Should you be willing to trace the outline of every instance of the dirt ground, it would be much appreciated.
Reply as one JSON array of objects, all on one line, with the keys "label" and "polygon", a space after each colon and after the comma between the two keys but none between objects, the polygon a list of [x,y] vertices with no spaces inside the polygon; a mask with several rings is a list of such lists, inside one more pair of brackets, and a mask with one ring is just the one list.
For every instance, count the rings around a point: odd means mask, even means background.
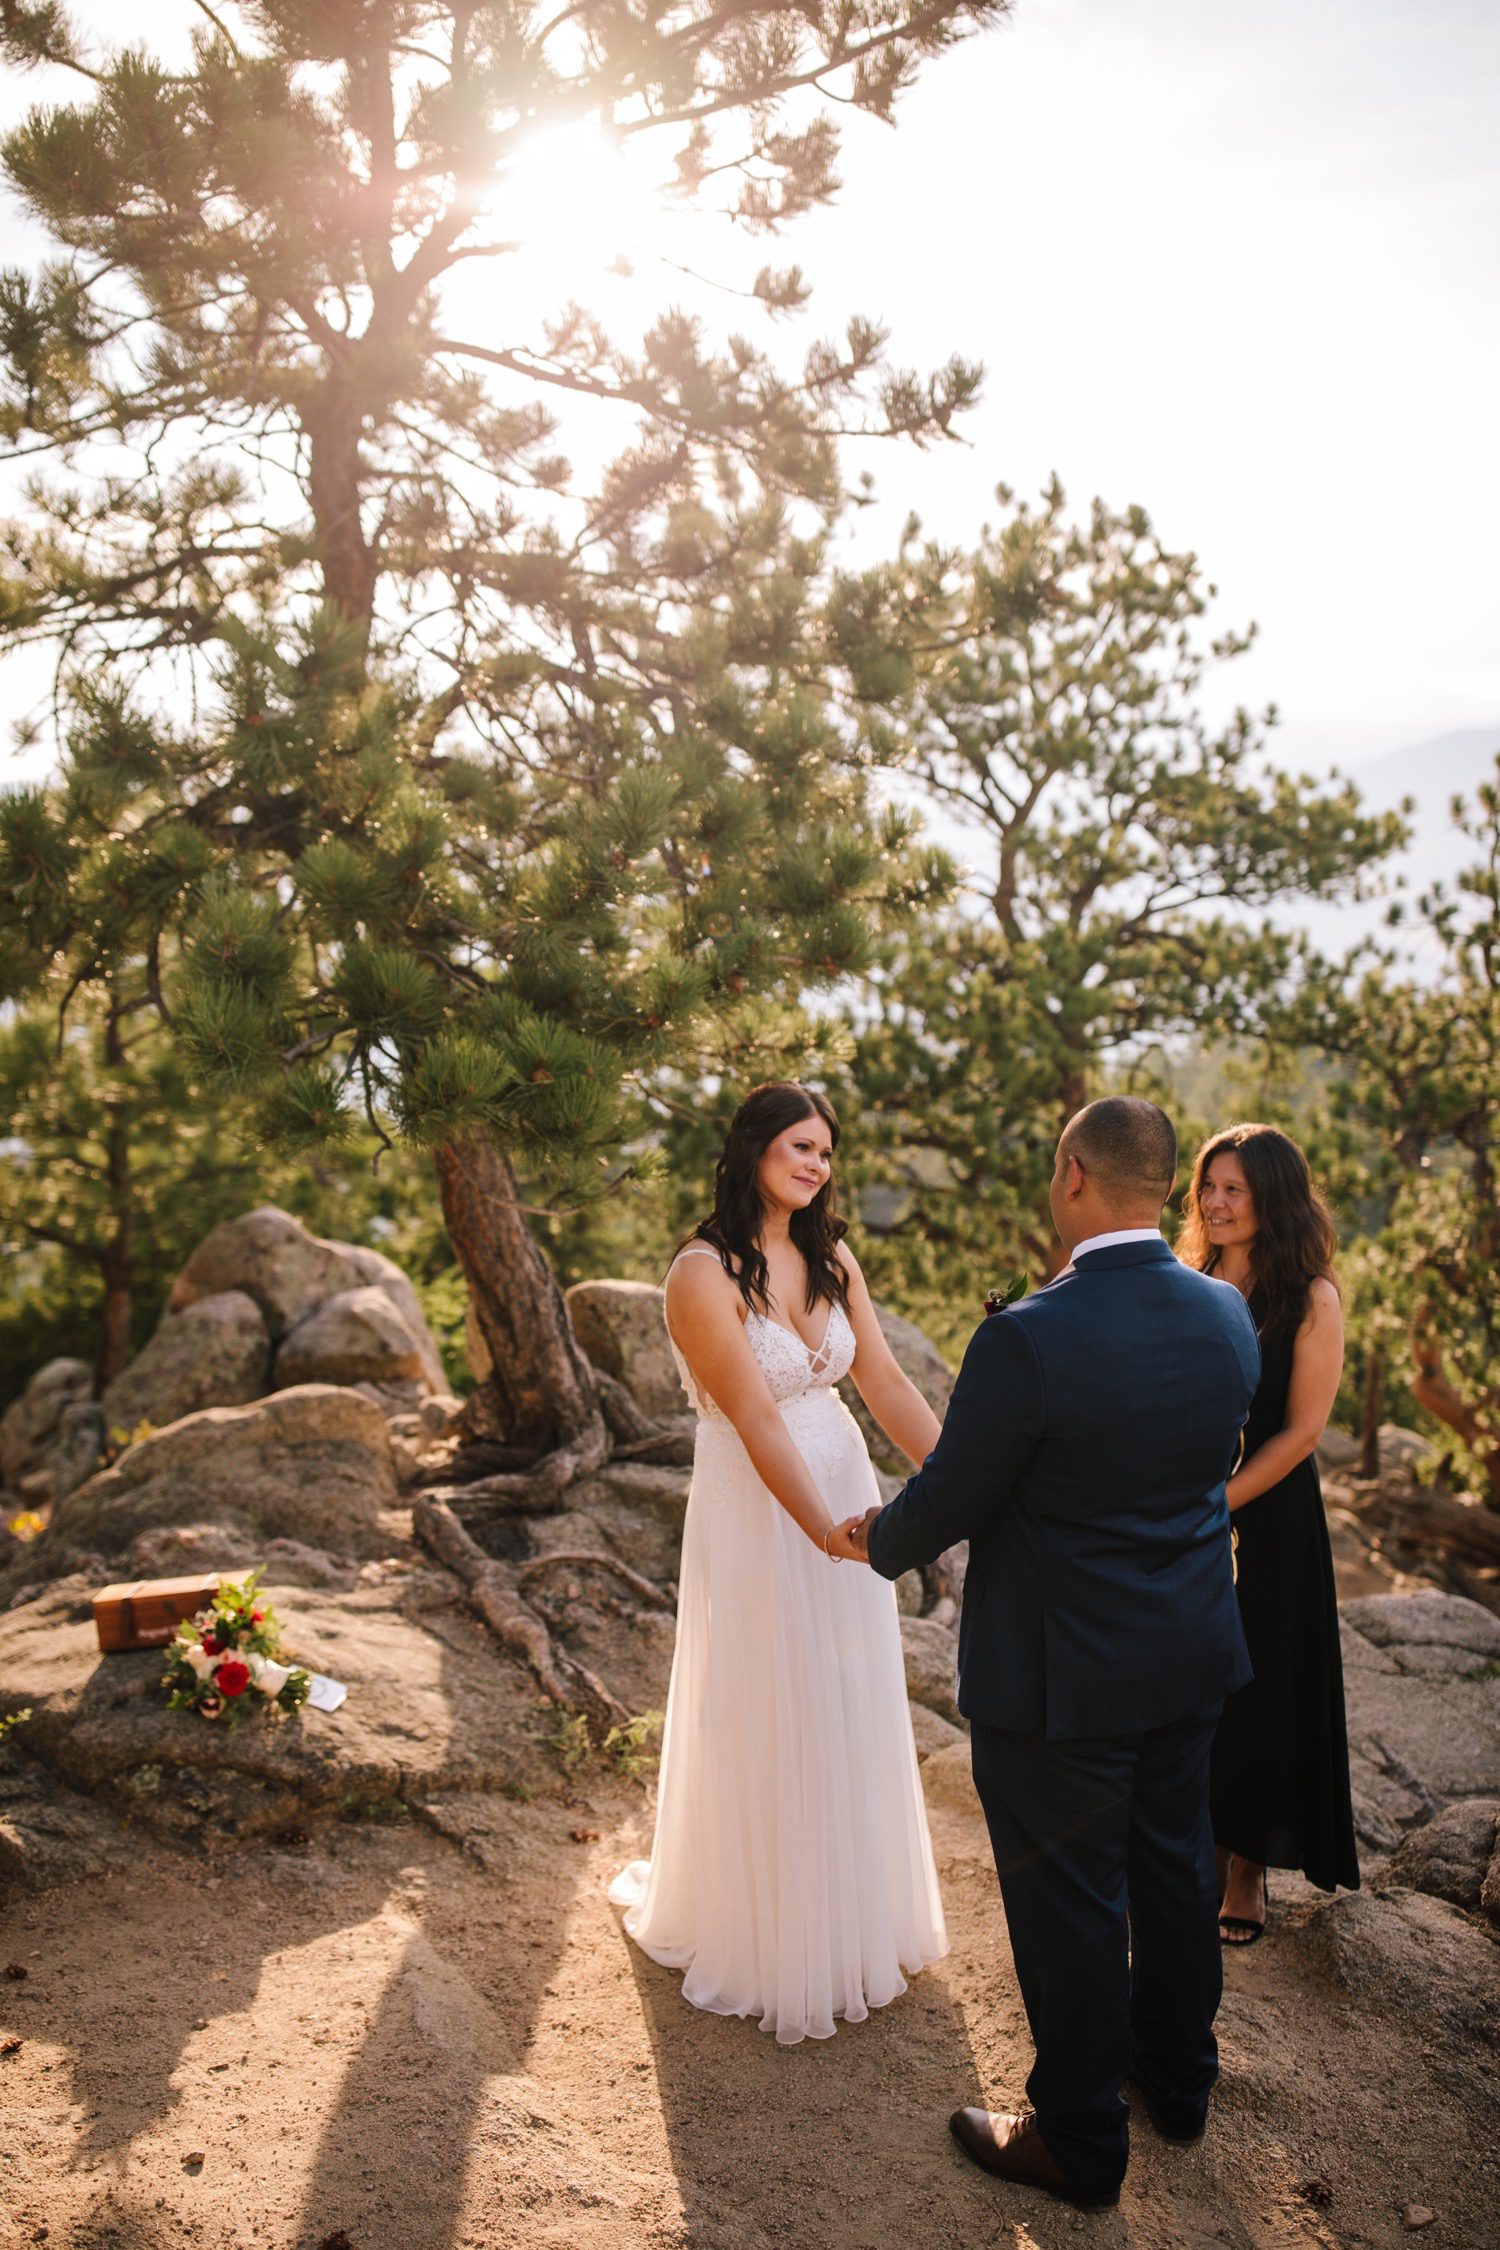
[{"label": "dirt ground", "polygon": [[1353,2006],[1334,1986],[1314,1982],[1291,1932],[1302,1906],[1285,1879],[1267,1941],[1230,1959],[1221,2025],[1224,2071],[1207,2141],[1189,2149],[1160,2143],[1142,2117],[1121,2208],[1086,2216],[977,2174],[948,2140],[948,2111],[980,2096],[1001,2107],[1020,2100],[1030,2055],[979,1813],[951,1787],[931,1811],[954,1950],[892,2006],[828,2041],[782,2051],[752,2024],[697,2015],[680,2000],[677,1979],[633,1951],[604,1895],[608,1877],[649,1835],[646,1796],[614,1776],[526,1802],[486,1799],[485,1860],[415,1817],[332,1826],[304,1842],[247,1845],[218,1866],[143,1849],[139,1867],[24,1900],[4,1926],[0,2051],[0,2244],[126,2250],[209,2244],[220,2250],[707,2250],[909,2250],[1086,2243],[1100,2250],[1382,2249],[1416,2239],[1453,2250],[1500,2246],[1499,2086],[1487,2062],[1456,2067],[1430,2026]]}]

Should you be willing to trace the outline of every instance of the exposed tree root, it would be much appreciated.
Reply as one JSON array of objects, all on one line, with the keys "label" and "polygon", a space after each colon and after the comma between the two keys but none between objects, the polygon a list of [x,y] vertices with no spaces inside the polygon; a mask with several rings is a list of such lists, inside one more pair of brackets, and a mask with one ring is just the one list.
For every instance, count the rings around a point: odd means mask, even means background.
[{"label": "exposed tree root", "polygon": [[1381,1513],[1388,1527],[1386,1538],[1418,1545],[1433,1545],[1448,1551],[1466,1561],[1483,1566],[1500,1567],[1500,1515],[1482,1506],[1468,1505],[1449,1495],[1415,1486],[1407,1493],[1388,1499]]},{"label": "exposed tree root", "polygon": [[538,1457],[534,1451],[500,1445],[484,1440],[464,1440],[456,1450],[450,1450],[440,1469],[434,1469],[430,1481],[435,1483],[440,1476],[455,1485],[467,1486],[487,1477],[523,1473],[532,1466]]},{"label": "exposed tree root", "polygon": [[594,1473],[610,1458],[610,1439],[602,1417],[596,1417],[573,1436],[525,1470],[478,1478],[470,1482],[453,1482],[450,1464],[448,1482],[431,1489],[430,1497],[442,1502],[483,1503],[507,1512],[521,1514],[557,1513],[570,1486]]},{"label": "exposed tree root", "polygon": [[629,1715],[596,1674],[555,1645],[545,1623],[522,1599],[516,1570],[485,1554],[440,1495],[418,1495],[413,1508],[413,1531],[430,1553],[463,1582],[471,1604],[505,1649],[528,1664],[545,1693],[562,1708],[583,1711],[597,1739],[601,1740],[611,1727],[625,1724]]},{"label": "exposed tree root", "polygon": [[529,1560],[516,1569],[516,1583],[523,1588],[534,1578],[549,1570],[560,1567],[589,1568],[605,1571],[615,1576],[643,1601],[668,1611],[675,1610],[675,1597],[613,1556],[596,1552],[570,1550],[550,1553]]},{"label": "exposed tree root", "polygon": [[592,1370],[602,1412],[614,1442],[611,1459],[650,1458],[671,1465],[691,1465],[695,1440],[691,1427],[677,1428],[657,1422],[645,1413],[621,1382],[595,1365]]},{"label": "exposed tree root", "polygon": [[435,1498],[522,1515],[559,1512],[569,1487],[615,1461],[634,1461],[667,1467],[689,1467],[693,1457],[693,1433],[654,1421],[640,1409],[623,1385],[603,1371],[592,1369],[600,1410],[576,1433],[543,1457],[525,1463],[512,1450],[482,1439],[470,1442],[439,1469],[429,1489]]},{"label": "exposed tree root", "polygon": [[610,1461],[639,1460],[664,1466],[691,1467],[695,1443],[691,1434],[668,1431],[657,1437],[640,1441],[615,1445],[610,1456]]}]

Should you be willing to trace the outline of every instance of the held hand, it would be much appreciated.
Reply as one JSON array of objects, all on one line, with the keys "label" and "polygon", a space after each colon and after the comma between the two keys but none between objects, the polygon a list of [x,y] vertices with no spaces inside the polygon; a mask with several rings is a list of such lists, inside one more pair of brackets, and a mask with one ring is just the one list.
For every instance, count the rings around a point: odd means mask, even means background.
[{"label": "held hand", "polygon": [[868,1563],[868,1555],[864,1543],[864,1519],[852,1517],[842,1523],[827,1530],[822,1539],[823,1550],[833,1561],[849,1560]]}]

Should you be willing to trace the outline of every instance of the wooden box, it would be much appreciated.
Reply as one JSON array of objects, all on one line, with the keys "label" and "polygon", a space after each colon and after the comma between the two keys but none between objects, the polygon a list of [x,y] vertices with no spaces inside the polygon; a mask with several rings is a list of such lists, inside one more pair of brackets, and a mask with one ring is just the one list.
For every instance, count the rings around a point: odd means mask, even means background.
[{"label": "wooden box", "polygon": [[212,1602],[220,1579],[196,1575],[120,1583],[105,1588],[91,1598],[100,1650],[111,1653],[165,1646],[175,1636],[178,1624]]}]

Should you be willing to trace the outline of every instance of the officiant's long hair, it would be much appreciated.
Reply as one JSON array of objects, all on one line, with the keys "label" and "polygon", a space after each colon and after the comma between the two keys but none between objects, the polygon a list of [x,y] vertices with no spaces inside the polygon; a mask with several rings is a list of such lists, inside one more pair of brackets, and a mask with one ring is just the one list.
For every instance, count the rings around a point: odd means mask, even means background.
[{"label": "officiant's long hair", "polygon": [[[753,1088],[737,1109],[716,1167],[713,1210],[688,1239],[704,1241],[714,1249],[750,1307],[769,1312],[769,1271],[758,1238],[765,1217],[757,1178],[760,1162],[768,1146],[790,1127],[814,1115],[823,1122],[835,1150],[841,1135],[837,1117],[824,1095],[797,1082],[769,1082]],[[847,1281],[835,1249],[848,1228],[838,1212],[832,1177],[806,1207],[790,1214],[789,1236],[803,1257],[807,1276],[807,1311],[823,1300],[847,1307]]]},{"label": "officiant's long hair", "polygon": [[1337,1282],[1332,1268],[1337,1238],[1333,1217],[1314,1186],[1306,1157],[1296,1142],[1274,1125],[1241,1122],[1210,1137],[1197,1153],[1175,1250],[1184,1263],[1211,1273],[1218,1258],[1201,1212],[1201,1192],[1207,1171],[1216,1156],[1233,1153],[1243,1168],[1255,1208],[1256,1232],[1252,1256],[1252,1307],[1263,1335],[1284,1334],[1299,1327],[1306,1313],[1309,1288],[1316,1278]]}]

